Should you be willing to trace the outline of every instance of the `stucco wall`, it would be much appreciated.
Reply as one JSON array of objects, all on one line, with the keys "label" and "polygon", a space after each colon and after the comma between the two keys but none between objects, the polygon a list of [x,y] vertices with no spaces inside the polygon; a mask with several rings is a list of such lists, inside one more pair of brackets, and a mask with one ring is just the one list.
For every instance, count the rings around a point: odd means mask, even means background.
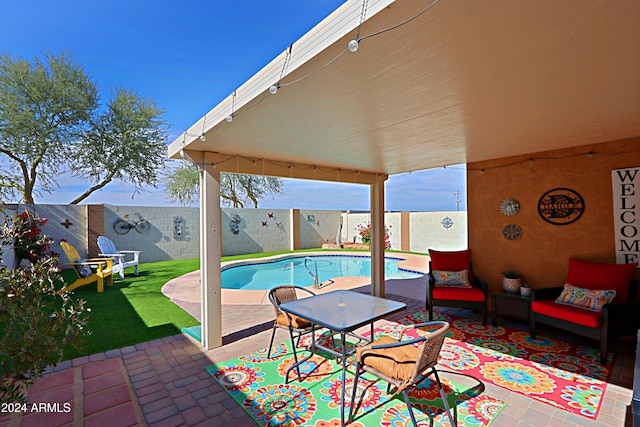
[{"label": "stucco wall", "polygon": [[[472,252],[474,271],[488,282],[491,292],[501,289],[501,270],[515,269],[521,272],[525,280],[537,288],[564,285],[570,257],[603,262],[615,263],[615,252],[611,171],[615,169],[640,166],[640,138],[629,140],[584,146],[575,148],[468,164],[467,178],[468,198],[469,246]],[[549,190],[562,187],[568,188],[580,194],[584,200],[585,207],[583,215],[574,223],[563,225],[553,225],[541,218],[537,208],[540,197]],[[520,211],[514,216],[504,216],[499,209],[502,200],[512,197],[520,202]],[[514,223],[522,227],[522,238],[512,241],[503,237],[503,228],[510,223]]]}]

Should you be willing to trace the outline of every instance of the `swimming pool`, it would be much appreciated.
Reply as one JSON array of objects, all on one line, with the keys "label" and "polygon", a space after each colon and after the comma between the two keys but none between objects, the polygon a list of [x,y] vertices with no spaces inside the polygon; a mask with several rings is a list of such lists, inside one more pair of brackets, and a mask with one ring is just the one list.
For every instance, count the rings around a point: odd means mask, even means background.
[{"label": "swimming pool", "polygon": [[[318,282],[322,283],[336,277],[352,276],[371,277],[371,256],[325,255],[303,256],[288,257],[277,260],[248,263],[240,265],[224,267],[221,273],[221,285],[223,289],[250,290],[268,290],[278,285],[289,284],[306,287],[313,286],[317,265]],[[399,268],[398,263],[403,260],[399,258],[385,257],[385,279],[401,279],[422,277],[423,273]]]}]

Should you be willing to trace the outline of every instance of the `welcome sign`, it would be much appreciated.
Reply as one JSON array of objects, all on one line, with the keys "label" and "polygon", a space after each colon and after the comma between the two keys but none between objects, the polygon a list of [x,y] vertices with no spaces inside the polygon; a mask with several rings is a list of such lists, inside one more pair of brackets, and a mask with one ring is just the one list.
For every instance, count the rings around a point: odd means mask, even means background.
[{"label": "welcome sign", "polygon": [[639,246],[640,238],[640,217],[637,212],[640,208],[640,167],[612,170],[613,211],[614,215],[615,238],[616,246],[616,261],[618,264],[627,263],[640,262],[640,250]]}]

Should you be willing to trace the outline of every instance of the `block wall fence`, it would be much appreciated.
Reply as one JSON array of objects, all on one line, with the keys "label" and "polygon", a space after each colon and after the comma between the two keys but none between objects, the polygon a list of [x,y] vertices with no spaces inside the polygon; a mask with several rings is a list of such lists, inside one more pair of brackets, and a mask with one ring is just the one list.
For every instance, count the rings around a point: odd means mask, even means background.
[{"label": "block wall fence", "polygon": [[[99,253],[96,240],[99,235],[106,235],[120,250],[140,250],[142,262],[198,258],[200,246],[199,208],[174,207],[92,205],[20,205],[6,205],[7,215],[20,213],[26,209],[49,221],[43,227],[43,232],[58,242],[64,239],[77,248],[81,256],[94,257]],[[279,209],[244,209],[222,208],[222,241],[223,255],[230,255],[298,249],[319,248],[326,243],[336,243],[339,234],[341,242],[361,242],[357,226],[369,223],[371,215],[367,212],[354,212],[333,210]],[[430,248],[442,250],[459,250],[467,247],[467,216],[465,211],[447,212],[389,212],[385,214],[385,223],[390,229],[391,249],[424,253]],[[140,233],[132,228],[125,234],[118,234],[114,228],[114,223],[127,216],[134,221],[140,218],[147,220],[151,228],[145,233]],[[57,242],[52,249],[61,254],[62,250]],[[63,254],[61,262],[67,262]]]}]

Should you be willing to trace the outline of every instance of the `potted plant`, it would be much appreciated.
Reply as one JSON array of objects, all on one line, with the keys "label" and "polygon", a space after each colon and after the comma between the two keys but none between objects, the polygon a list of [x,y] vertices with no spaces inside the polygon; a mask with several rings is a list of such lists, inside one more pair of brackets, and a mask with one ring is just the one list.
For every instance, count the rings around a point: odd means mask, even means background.
[{"label": "potted plant", "polygon": [[518,293],[520,289],[522,280],[520,275],[518,271],[512,270],[507,270],[502,272],[503,278],[503,288],[506,292],[513,293]]},{"label": "potted plant", "polygon": [[530,297],[531,295],[531,286],[529,283],[525,282],[524,281],[521,285],[520,290],[521,296],[526,297]]}]

